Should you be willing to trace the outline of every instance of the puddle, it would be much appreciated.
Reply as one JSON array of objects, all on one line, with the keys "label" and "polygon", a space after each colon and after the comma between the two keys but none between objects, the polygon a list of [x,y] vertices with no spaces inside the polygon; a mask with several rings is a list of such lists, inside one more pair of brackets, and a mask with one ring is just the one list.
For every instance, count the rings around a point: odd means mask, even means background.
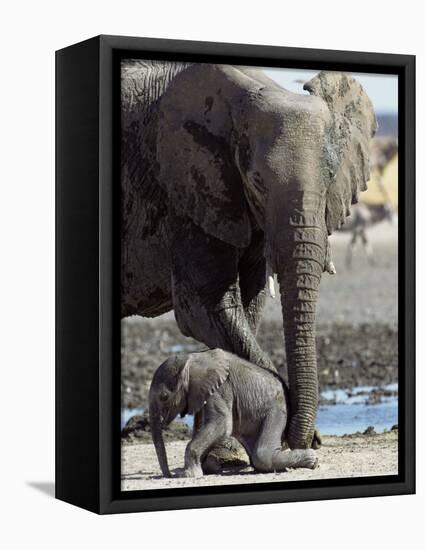
[{"label": "puddle", "polygon": [[[374,386],[360,386],[350,389],[327,390],[320,393],[325,400],[335,400],[335,404],[327,404],[319,406],[317,421],[317,427],[322,435],[341,435],[364,431],[369,426],[373,426],[378,433],[391,429],[393,425],[398,423],[398,396],[382,396],[380,402],[376,404],[369,404],[368,400],[373,391],[378,389]],[[143,414],[144,408],[121,410],[121,428],[132,416]],[[379,389],[390,392],[397,392],[398,384],[391,384]],[[177,422],[184,422],[191,426],[193,425],[193,417],[188,415],[183,419],[177,418]]]},{"label": "puddle", "polygon": [[364,432],[368,426],[373,426],[378,434],[386,430],[390,430],[393,425],[398,423],[398,401],[397,397],[391,397],[379,404],[369,405],[364,403],[340,404],[320,406],[318,412],[317,425],[321,434],[326,435],[340,435],[349,434],[357,432]]},{"label": "puddle", "polygon": [[349,389],[326,390],[321,392],[321,397],[328,401],[335,401],[336,404],[344,404],[348,405],[357,404],[366,404],[374,392],[379,391],[380,395],[380,402],[384,403],[392,400],[396,396],[392,395],[384,395],[384,392],[389,393],[398,392],[398,384],[394,383],[379,388],[375,386],[360,386]]},{"label": "puddle", "polygon": [[393,425],[398,423],[398,395],[380,395],[378,403],[373,404],[368,401],[377,389],[382,393],[398,392],[398,383],[393,383],[380,388],[373,386],[360,386],[350,389],[328,390],[321,392],[321,398],[328,400],[334,400],[335,404],[324,404],[319,407],[317,422],[319,431],[324,435],[341,435],[362,432],[369,426],[373,426],[377,433],[390,429]]}]

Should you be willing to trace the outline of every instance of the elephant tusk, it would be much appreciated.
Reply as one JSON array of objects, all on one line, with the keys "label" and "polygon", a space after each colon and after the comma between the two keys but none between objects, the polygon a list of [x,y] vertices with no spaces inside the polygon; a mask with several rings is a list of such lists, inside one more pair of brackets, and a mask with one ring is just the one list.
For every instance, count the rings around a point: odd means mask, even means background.
[{"label": "elephant tusk", "polygon": [[271,298],[275,298],[276,295],[275,290],[274,279],[272,275],[269,275],[268,278],[268,285],[270,296]]},{"label": "elephant tusk", "polygon": [[327,272],[332,275],[335,274],[336,274],[336,269],[334,263],[331,261],[330,261],[327,266]]},{"label": "elephant tusk", "polygon": [[331,249],[329,240],[328,238],[326,245],[326,257],[325,261],[324,270],[325,271],[332,275],[336,274],[336,269],[334,264],[332,260]]}]

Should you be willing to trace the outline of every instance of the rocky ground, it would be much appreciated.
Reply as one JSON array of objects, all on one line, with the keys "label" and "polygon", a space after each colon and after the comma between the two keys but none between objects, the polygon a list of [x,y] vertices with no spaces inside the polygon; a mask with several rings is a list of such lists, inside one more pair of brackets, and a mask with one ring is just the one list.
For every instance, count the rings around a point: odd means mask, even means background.
[{"label": "rocky ground", "polygon": [[249,466],[229,469],[220,475],[209,475],[197,479],[181,477],[184,457],[185,441],[175,441],[167,444],[167,453],[173,478],[162,478],[153,444],[122,445],[122,490],[128,491],[132,490],[239,484],[278,482],[370,476],[398,475],[398,430],[394,429],[389,432],[376,435],[371,429],[369,434],[357,434],[341,437],[324,436],[322,448],[318,451],[319,465],[315,470],[299,469],[285,472],[264,474],[257,473]]}]

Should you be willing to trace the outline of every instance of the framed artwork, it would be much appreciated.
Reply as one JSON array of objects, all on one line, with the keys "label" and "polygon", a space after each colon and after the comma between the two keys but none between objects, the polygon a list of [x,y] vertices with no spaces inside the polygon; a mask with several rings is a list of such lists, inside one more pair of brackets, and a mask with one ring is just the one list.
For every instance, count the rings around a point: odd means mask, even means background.
[{"label": "framed artwork", "polygon": [[56,412],[56,497],[98,513],[108,513],[414,493],[415,487],[414,297],[414,262],[415,56],[105,36],[100,36],[56,52],[56,251],[57,255]]}]

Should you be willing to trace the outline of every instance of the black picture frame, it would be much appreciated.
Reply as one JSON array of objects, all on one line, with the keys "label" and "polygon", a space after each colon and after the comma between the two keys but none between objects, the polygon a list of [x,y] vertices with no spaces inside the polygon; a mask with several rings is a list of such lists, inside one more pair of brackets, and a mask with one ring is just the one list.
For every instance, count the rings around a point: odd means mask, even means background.
[{"label": "black picture frame", "polygon": [[[158,510],[404,494],[415,493],[415,56],[339,51],[110,36],[99,36],[56,52],[56,498],[101,514]],[[247,485],[121,492],[119,483],[120,453],[120,383],[119,314],[117,307],[119,296],[119,261],[115,261],[119,247],[117,227],[119,196],[117,152],[119,148],[119,60],[124,56],[264,66],[326,69],[393,74],[399,76],[399,182],[403,182],[399,198],[399,475],[392,476]]]}]

